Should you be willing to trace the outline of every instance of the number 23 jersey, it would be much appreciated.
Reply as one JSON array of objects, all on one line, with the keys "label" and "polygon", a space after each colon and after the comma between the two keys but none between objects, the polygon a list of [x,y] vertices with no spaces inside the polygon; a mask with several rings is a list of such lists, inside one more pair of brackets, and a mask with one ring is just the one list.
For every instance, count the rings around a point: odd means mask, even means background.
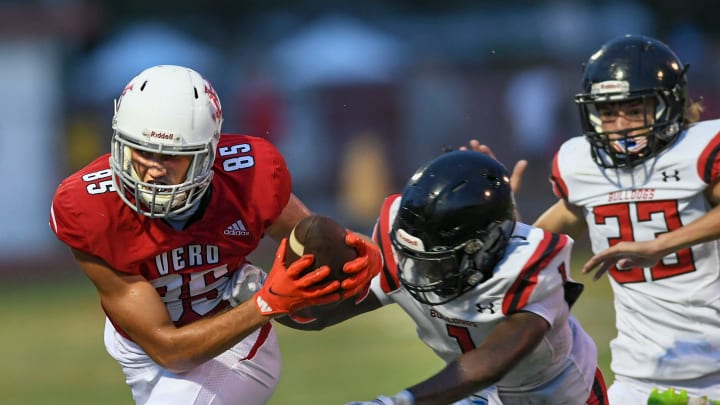
[{"label": "number 23 jersey", "polygon": [[[656,157],[631,169],[602,169],[592,161],[589,144],[584,137],[571,138],[562,145],[554,159],[551,179],[555,195],[583,208],[593,251],[598,252],[621,241],[652,240],[658,235],[684,226],[704,215],[712,208],[704,193],[707,187],[720,179],[720,120],[699,122],[681,133],[677,140]],[[720,370],[720,244],[716,240],[686,248],[668,256],[651,268],[610,269],[609,274],[615,297],[616,324],[619,335],[611,342],[612,358],[611,367],[615,373],[636,378],[672,380],[697,378]]]},{"label": "number 23 jersey", "polygon": [[189,222],[183,230],[176,230],[162,219],[151,219],[132,210],[116,193],[109,166],[109,154],[104,155],[62,182],[56,191],[51,208],[50,226],[59,239],[71,247],[100,258],[118,272],[141,275],[154,286],[165,304],[174,323],[180,326],[227,307],[221,296],[229,277],[245,263],[248,255],[257,247],[267,227],[275,221],[289,200],[291,189],[291,180],[284,160],[276,148],[264,139],[250,136],[223,134],[220,139],[214,164],[214,175],[208,194],[203,199],[202,216],[197,220]]}]

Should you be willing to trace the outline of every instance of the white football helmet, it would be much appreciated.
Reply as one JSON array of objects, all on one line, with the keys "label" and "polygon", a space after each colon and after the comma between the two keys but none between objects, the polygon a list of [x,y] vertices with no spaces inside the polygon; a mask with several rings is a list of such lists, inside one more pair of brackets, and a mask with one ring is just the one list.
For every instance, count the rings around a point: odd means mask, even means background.
[{"label": "white football helmet", "polygon": [[[211,84],[198,73],[190,68],[168,65],[161,65],[146,69],[128,83],[115,103],[115,112],[112,123],[113,133],[110,164],[116,189],[122,200],[137,212],[150,217],[172,217],[189,210],[198,204],[213,179],[212,168],[223,119],[220,101]],[[155,153],[174,155],[187,155],[193,157],[184,181],[175,185],[166,185],[143,182],[136,173],[131,163],[131,154],[133,149]]]}]

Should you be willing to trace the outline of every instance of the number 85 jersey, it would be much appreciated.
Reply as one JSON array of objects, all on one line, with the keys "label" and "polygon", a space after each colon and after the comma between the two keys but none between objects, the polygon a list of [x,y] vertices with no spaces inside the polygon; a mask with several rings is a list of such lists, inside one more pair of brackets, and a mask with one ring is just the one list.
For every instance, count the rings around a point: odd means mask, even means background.
[{"label": "number 85 jersey", "polygon": [[274,146],[262,138],[223,134],[219,141],[211,185],[198,210],[182,230],[176,230],[166,220],[149,218],[132,210],[116,193],[109,165],[109,154],[104,155],[62,182],[55,193],[51,209],[50,226],[60,240],[69,246],[101,259],[118,272],[143,276],[155,287],[175,324],[180,326],[226,308],[228,304],[222,300],[222,293],[231,275],[247,261],[247,255],[256,249],[265,231],[278,217],[290,198],[291,180],[283,157]]},{"label": "number 85 jersey", "polygon": [[[697,123],[681,133],[676,140],[655,158],[629,169],[602,169],[591,158],[590,145],[584,137],[575,137],[565,142],[554,157],[551,180],[555,194],[573,205],[582,207],[594,252],[598,252],[621,241],[636,241],[651,240],[660,234],[672,231],[700,218],[713,207],[705,195],[706,188],[720,179],[720,119]],[[619,335],[611,342],[612,358],[611,367],[616,374],[637,378],[672,380],[697,378],[720,370],[720,287],[719,271],[720,245],[716,240],[683,249],[667,256],[651,268],[610,269],[609,274],[615,297],[616,325]]]}]

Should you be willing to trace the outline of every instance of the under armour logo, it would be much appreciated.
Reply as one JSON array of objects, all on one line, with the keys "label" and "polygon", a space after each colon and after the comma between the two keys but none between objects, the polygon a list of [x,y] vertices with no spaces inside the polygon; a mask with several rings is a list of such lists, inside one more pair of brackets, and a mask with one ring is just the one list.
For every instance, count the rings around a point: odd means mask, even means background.
[{"label": "under armour logo", "polygon": [[488,312],[491,314],[495,314],[494,305],[494,303],[490,302],[491,303],[484,304],[482,303],[476,304],[476,309],[477,307],[478,312],[483,313]]},{"label": "under armour logo", "polygon": [[673,174],[669,174],[665,171],[662,171],[663,179],[664,182],[668,182],[669,180],[667,179],[673,179],[676,181],[680,181],[679,175],[679,171],[677,170],[673,170],[674,172]]}]

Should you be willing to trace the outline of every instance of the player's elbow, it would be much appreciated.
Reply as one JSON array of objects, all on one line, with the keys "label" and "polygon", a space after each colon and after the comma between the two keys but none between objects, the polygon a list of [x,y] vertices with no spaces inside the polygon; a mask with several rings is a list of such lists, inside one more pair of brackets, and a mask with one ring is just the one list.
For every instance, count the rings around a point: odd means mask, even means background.
[{"label": "player's elbow", "polygon": [[164,352],[162,353],[156,353],[150,356],[152,360],[164,369],[177,374],[181,374],[190,371],[204,362],[204,359],[194,359],[185,355]]},{"label": "player's elbow", "polygon": [[472,382],[474,386],[483,388],[488,386],[493,385],[499,381],[506,373],[505,371],[498,368],[488,367],[484,367],[476,370],[471,370],[467,371],[467,379]]},{"label": "player's elbow", "polygon": [[[181,374],[189,371],[210,359],[209,357],[204,355],[201,351],[195,350],[188,350],[187,346],[179,344],[171,339],[164,340],[161,339],[143,346],[148,356],[157,364],[164,369],[177,374]],[[199,345],[194,348],[199,348]]]},{"label": "player's elbow", "polygon": [[461,379],[467,383],[468,387],[472,388],[472,391],[476,391],[495,384],[505,376],[509,372],[512,367],[504,364],[492,364],[488,362],[459,362],[459,372],[462,377]]}]

